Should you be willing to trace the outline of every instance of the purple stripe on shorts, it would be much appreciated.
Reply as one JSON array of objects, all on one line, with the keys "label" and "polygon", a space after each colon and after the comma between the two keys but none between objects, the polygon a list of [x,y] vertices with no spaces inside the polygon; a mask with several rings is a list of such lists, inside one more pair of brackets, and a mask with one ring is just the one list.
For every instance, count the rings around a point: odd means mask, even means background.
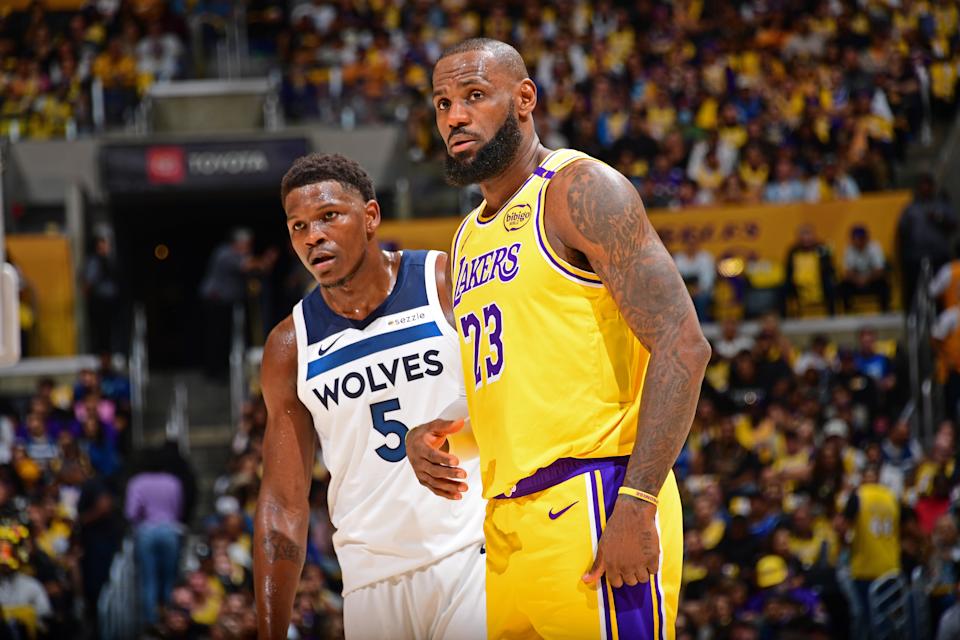
[{"label": "purple stripe on shorts", "polygon": [[[602,613],[606,630],[606,639],[613,640],[609,598],[606,579],[603,575],[600,580],[599,587],[602,591],[603,609]],[[598,541],[602,533],[602,530],[598,497],[598,490],[596,481],[596,477],[593,472],[590,472],[590,478],[592,493],[594,512],[594,524]]]},{"label": "purple stripe on shorts", "polygon": [[[654,617],[659,613],[653,611],[653,603],[650,590],[655,587],[656,576],[653,580],[633,586],[624,586],[613,589],[613,594],[619,637],[625,639],[655,640]],[[618,494],[618,490],[623,483],[626,470],[625,464],[618,464],[600,470],[602,481],[607,518],[611,516]],[[662,619],[660,626],[662,631]]]},{"label": "purple stripe on shorts", "polygon": [[660,587],[658,575],[654,575],[652,582],[657,593],[657,603],[658,605],[656,613],[658,621],[658,627],[660,631],[660,638],[666,638],[666,635],[664,627],[664,620],[662,614],[662,606],[663,593]]}]

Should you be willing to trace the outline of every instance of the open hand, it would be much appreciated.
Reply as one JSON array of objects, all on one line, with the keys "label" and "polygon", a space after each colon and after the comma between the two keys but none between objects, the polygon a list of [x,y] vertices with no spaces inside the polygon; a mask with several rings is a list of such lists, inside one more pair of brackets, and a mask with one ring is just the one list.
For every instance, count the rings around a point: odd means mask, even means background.
[{"label": "open hand", "polygon": [[405,439],[407,456],[420,483],[439,496],[454,500],[462,499],[462,493],[468,490],[468,485],[460,480],[466,478],[466,472],[460,468],[458,458],[443,449],[448,436],[461,430],[465,424],[463,420],[452,421],[438,419],[411,429],[407,434]]}]

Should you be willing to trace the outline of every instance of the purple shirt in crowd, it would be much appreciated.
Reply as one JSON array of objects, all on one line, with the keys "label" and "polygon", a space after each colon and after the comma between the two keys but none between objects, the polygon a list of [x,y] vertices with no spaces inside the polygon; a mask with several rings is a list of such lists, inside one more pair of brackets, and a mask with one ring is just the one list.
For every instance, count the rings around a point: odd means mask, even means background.
[{"label": "purple shirt in crowd", "polygon": [[136,527],[161,524],[178,524],[182,512],[183,496],[181,481],[175,476],[168,473],[143,472],[136,475],[130,480],[127,487],[125,511],[127,519]]}]

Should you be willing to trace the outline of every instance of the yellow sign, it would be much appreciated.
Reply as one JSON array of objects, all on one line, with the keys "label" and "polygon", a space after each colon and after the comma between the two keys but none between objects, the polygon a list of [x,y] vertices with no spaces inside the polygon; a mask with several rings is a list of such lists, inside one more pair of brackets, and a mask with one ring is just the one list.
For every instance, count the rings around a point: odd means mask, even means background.
[{"label": "yellow sign", "polygon": [[[737,207],[689,209],[677,212],[651,210],[648,216],[669,250],[675,252],[682,248],[684,238],[693,233],[699,238],[704,248],[713,253],[718,260],[730,255],[755,256],[777,262],[783,261],[789,248],[795,241],[797,228],[804,223],[812,225],[818,237],[832,248],[838,269],[853,226],[862,225],[868,229],[872,239],[879,243],[889,261],[895,264],[896,228],[900,214],[910,200],[910,192],[889,192],[882,195],[868,196],[855,200],[814,204],[758,205]],[[406,221],[384,221],[379,232],[381,240],[395,243],[403,249],[436,249],[448,251],[461,217]],[[505,219],[504,225],[512,224]]]},{"label": "yellow sign", "polygon": [[36,323],[31,332],[27,356],[61,356],[77,354],[77,331],[75,319],[75,291],[70,249],[68,239],[61,235],[9,235],[6,239],[9,258],[19,269],[29,287],[28,300],[33,301]]}]

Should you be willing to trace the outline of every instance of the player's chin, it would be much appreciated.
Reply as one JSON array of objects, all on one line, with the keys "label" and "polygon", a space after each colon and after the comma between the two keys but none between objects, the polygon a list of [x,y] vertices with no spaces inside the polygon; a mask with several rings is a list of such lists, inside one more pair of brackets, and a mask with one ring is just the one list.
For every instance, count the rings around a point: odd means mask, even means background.
[{"label": "player's chin", "polygon": [[316,282],[322,287],[328,287],[330,288],[339,286],[345,281],[345,274],[335,270],[319,270],[315,267],[312,271]]}]

